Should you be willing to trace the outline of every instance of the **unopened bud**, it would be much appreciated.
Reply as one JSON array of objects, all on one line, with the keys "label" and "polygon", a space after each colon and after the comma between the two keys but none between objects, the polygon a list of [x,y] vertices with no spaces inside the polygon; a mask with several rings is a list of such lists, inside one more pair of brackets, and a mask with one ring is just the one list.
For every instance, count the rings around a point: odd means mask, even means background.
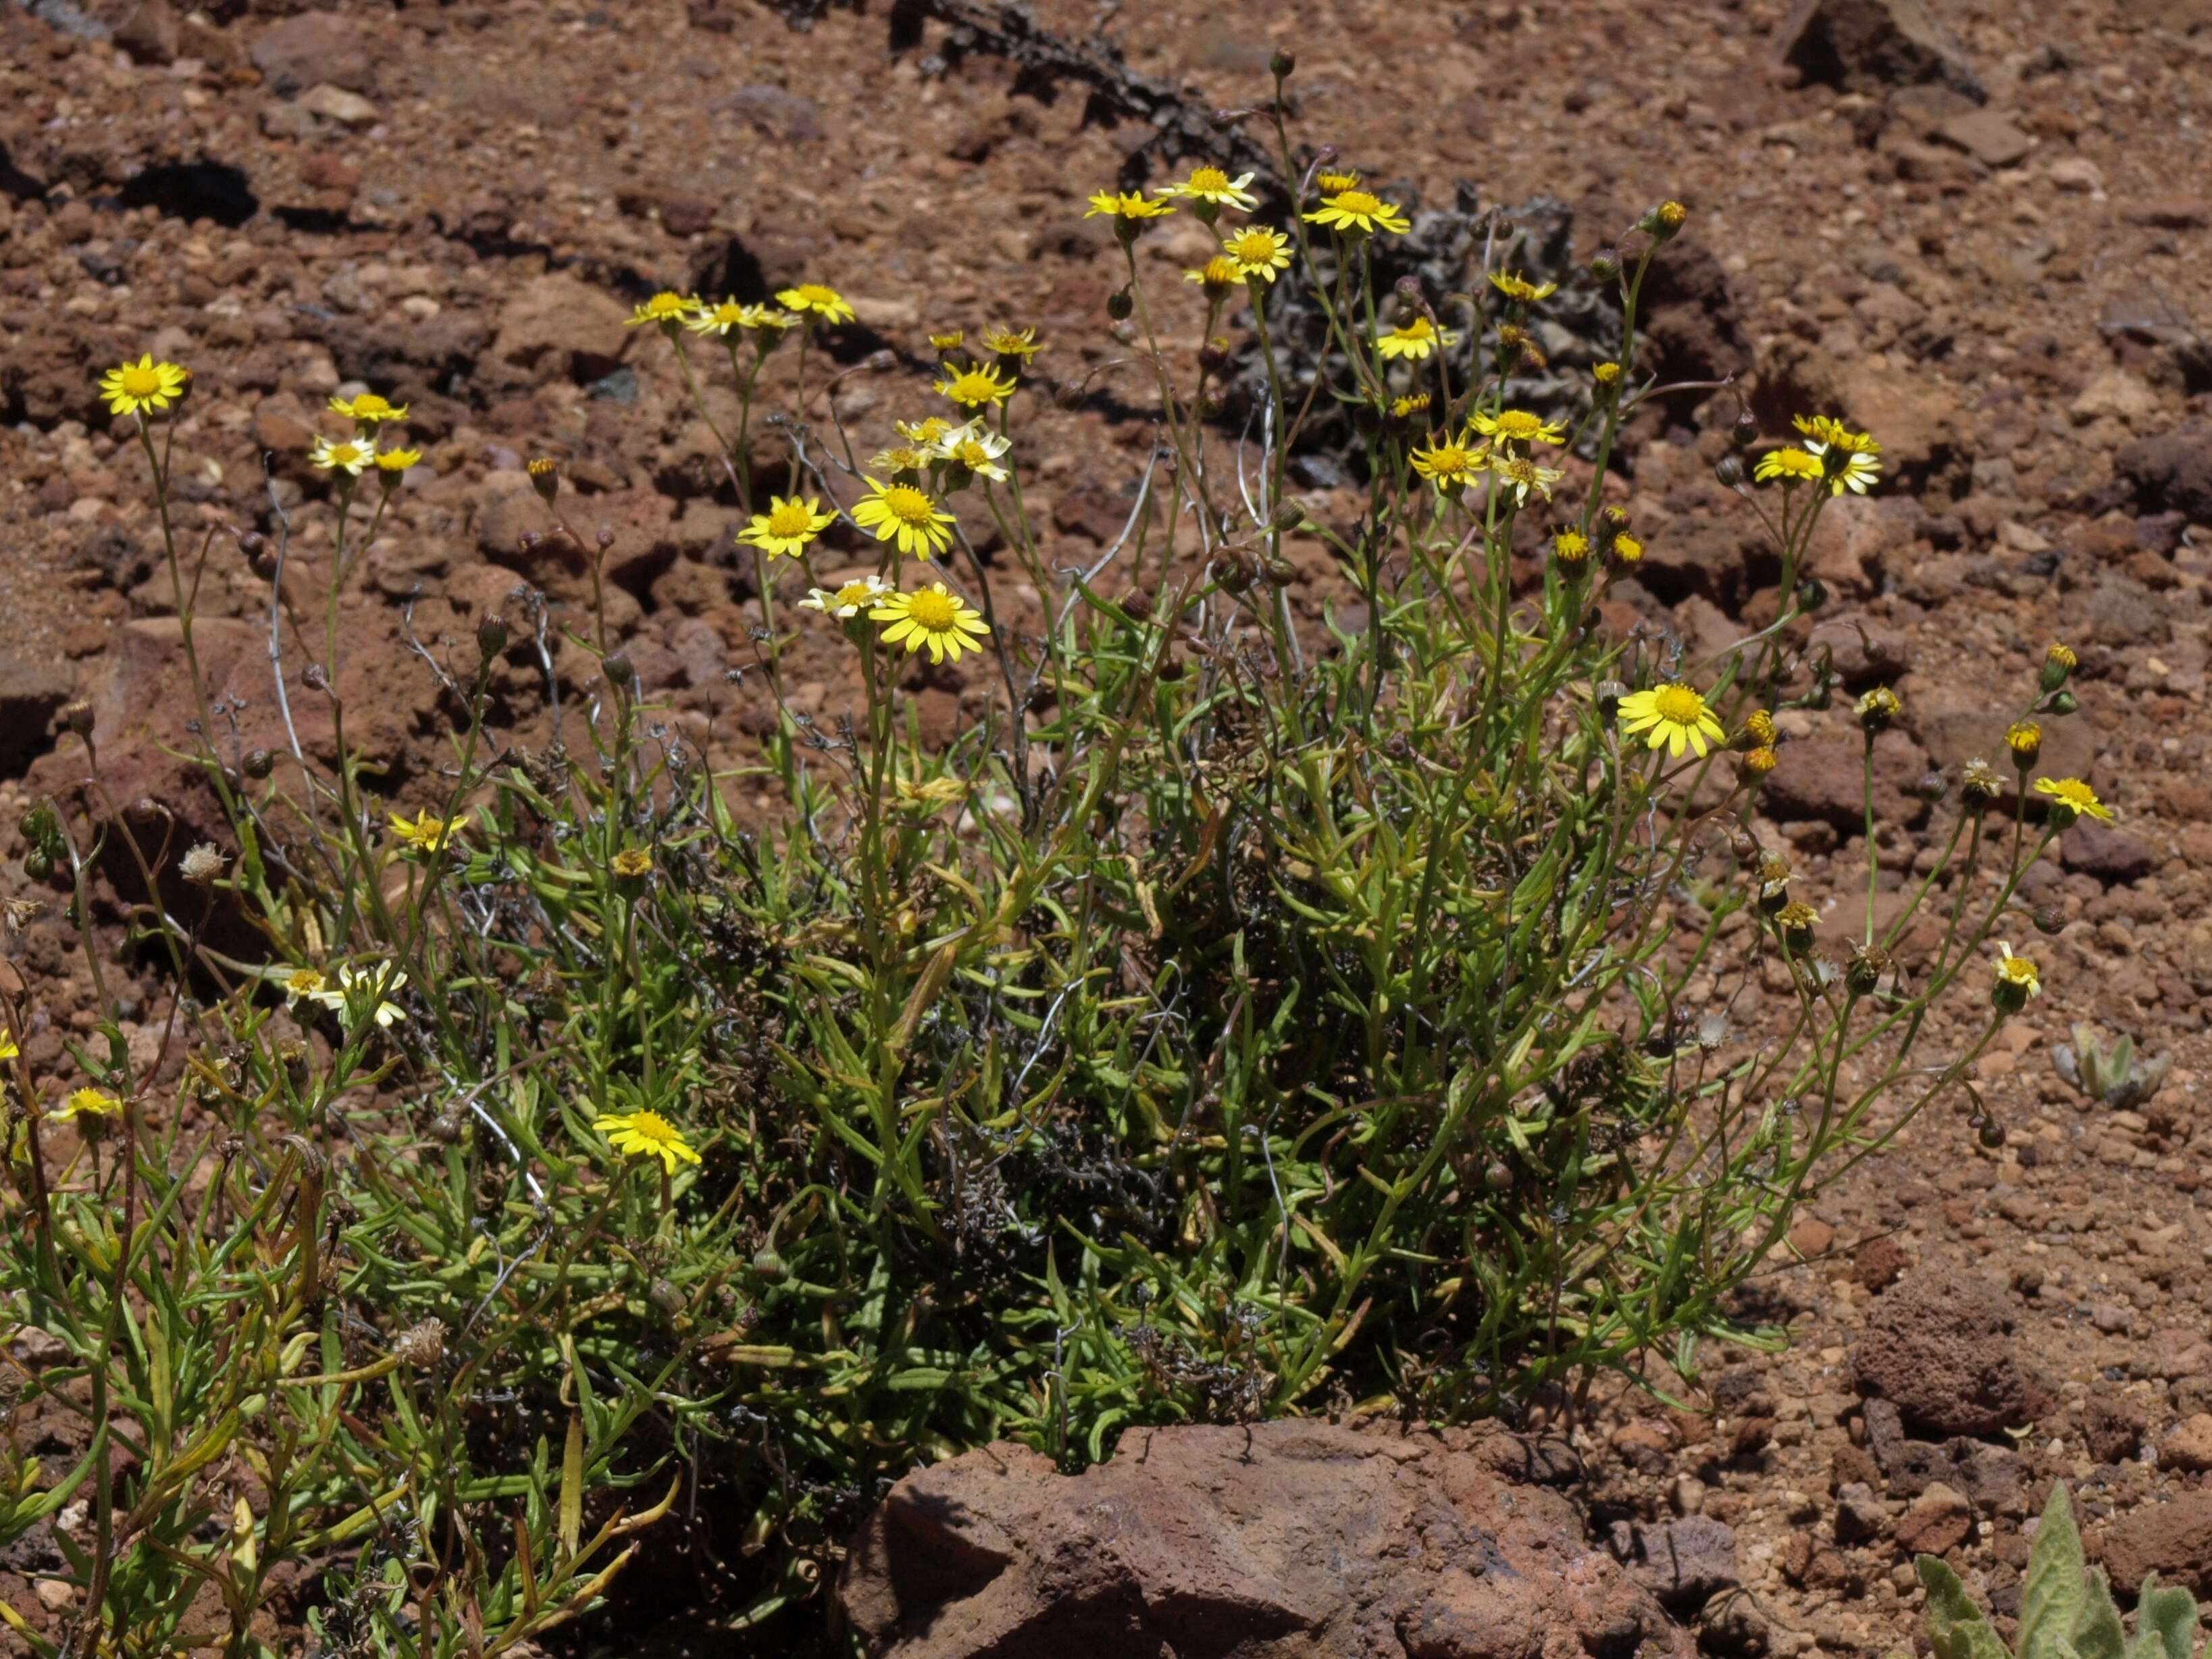
[{"label": "unopened bud", "polygon": [[526,471],[535,492],[549,505],[554,501],[558,490],[559,471],[557,462],[548,457],[537,457],[526,463]]},{"label": "unopened bud", "polygon": [[1133,314],[1133,301],[1129,290],[1125,287],[1109,294],[1105,303],[1109,318],[1117,322],[1127,319]]},{"label": "unopened bud", "polygon": [[1591,276],[1601,282],[1610,282],[1618,277],[1621,270],[1621,262],[1617,251],[1609,247],[1601,250],[1592,258],[1589,266]]},{"label": "unopened bud", "polygon": [[2078,659],[2075,652],[2062,642],[2054,641],[2049,647],[2040,672],[2039,687],[2045,694],[2056,692],[2065,684],[2077,665]]},{"label": "unopened bud", "polygon": [[636,678],[636,672],[634,664],[626,653],[617,652],[605,658],[603,665],[609,680],[617,686],[626,688],[635,684]]},{"label": "unopened bud", "polygon": [[503,616],[496,612],[487,612],[478,622],[476,633],[480,652],[486,658],[496,656],[505,649],[509,639],[508,626]]},{"label": "unopened bud", "polygon": [[1978,1143],[1985,1149],[1993,1151],[2001,1149],[2005,1143],[2006,1133],[2001,1121],[1992,1115],[1984,1115],[1981,1119],[1977,1133]]},{"label": "unopened bud", "polygon": [[1715,477],[1723,487],[1732,489],[1740,489],[1745,483],[1746,474],[1742,459],[1733,452],[1723,455],[1715,465]]},{"label": "unopened bud", "polygon": [[1797,603],[1802,610],[1808,612],[1816,611],[1825,607],[1829,599],[1829,592],[1824,582],[1816,578],[1808,577],[1799,584],[1796,593]]},{"label": "unopened bud", "polygon": [[1278,81],[1286,79],[1293,74],[1297,62],[1295,54],[1288,51],[1279,49],[1272,54],[1269,65],[1272,75]]},{"label": "unopened bud", "polygon": [[2033,923],[2039,933],[2047,935],[2054,935],[2061,932],[2066,924],[2065,915],[2057,906],[2045,905],[2037,908],[2033,914]]},{"label": "unopened bud", "polygon": [[94,713],[89,702],[79,700],[66,703],[60,712],[60,721],[67,730],[82,738],[88,738],[94,729]]},{"label": "unopened bud", "polygon": [[246,752],[242,762],[242,769],[246,777],[258,781],[268,778],[273,770],[274,758],[273,752],[265,748],[257,748]]},{"label": "unopened bud", "polygon": [[1730,440],[1737,448],[1747,449],[1756,443],[1760,435],[1760,426],[1757,417],[1747,408],[1739,413],[1731,425]]},{"label": "unopened bud", "polygon": [[2061,716],[2070,715],[2077,711],[2079,706],[2077,697],[2069,690],[2061,690],[2051,696],[2046,706],[2050,713]]},{"label": "unopened bud", "polygon": [[1270,525],[1276,530],[1285,532],[1295,531],[1305,523],[1307,515],[1302,503],[1293,501],[1285,501],[1278,504],[1270,517]]}]

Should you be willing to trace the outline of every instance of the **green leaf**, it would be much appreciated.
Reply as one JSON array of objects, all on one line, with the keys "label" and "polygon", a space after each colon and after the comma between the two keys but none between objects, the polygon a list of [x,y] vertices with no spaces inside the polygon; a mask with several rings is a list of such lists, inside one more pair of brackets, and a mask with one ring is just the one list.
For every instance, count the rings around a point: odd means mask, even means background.
[{"label": "green leaf", "polygon": [[2100,1570],[2086,1575],[2083,1602],[2072,1633],[2073,1646],[2081,1659],[2123,1659],[2124,1644],[2120,1619],[2104,1573]]},{"label": "green leaf", "polygon": [[2137,1613],[2137,1633],[2128,1650],[2129,1659],[2191,1659],[2198,1621],[2198,1610],[2191,1593],[2179,1587],[2157,1585],[2154,1577],[2146,1577],[2140,1593]]},{"label": "green leaf", "polygon": [[2082,1613],[2084,1601],[2084,1562],[2081,1543],[2064,1484],[2055,1483],[2042,1517],[2027,1572],[2021,1617],[2019,1650],[2021,1659],[2057,1659],[2051,1643],[2057,1638],[2070,1638]]},{"label": "green leaf", "polygon": [[1955,1571],[1938,1558],[1923,1554],[1917,1558],[1916,1569],[1928,1595],[1926,1620],[1929,1639],[1939,1659],[2010,1659],[2003,1645],[1966,1593]]}]

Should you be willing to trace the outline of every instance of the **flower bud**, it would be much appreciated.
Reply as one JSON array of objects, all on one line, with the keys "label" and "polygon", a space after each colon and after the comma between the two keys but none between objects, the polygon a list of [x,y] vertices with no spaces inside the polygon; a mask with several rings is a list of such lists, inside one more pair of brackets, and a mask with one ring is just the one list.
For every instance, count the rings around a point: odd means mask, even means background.
[{"label": "flower bud", "polygon": [[476,635],[480,652],[486,659],[496,656],[505,649],[509,639],[508,626],[503,616],[496,612],[489,612],[481,617],[477,626]]},{"label": "flower bud", "polygon": [[2049,712],[2062,717],[2070,715],[2077,711],[2079,706],[2077,697],[2069,690],[2061,690],[2050,696],[2045,706]]},{"label": "flower bud", "polygon": [[1598,252],[1590,260],[1589,270],[1593,277],[1601,282],[1610,282],[1618,277],[1621,270],[1621,262],[1617,250],[1608,247]]},{"label": "flower bud", "polygon": [[1105,304],[1109,318],[1117,322],[1127,319],[1133,311],[1133,300],[1127,288],[1124,287],[1109,295]]},{"label": "flower bud", "polygon": [[1829,591],[1825,583],[1816,578],[1808,577],[1799,583],[1796,596],[1800,608],[1808,613],[1817,611],[1825,607],[1829,599]]},{"label": "flower bud", "polygon": [[2033,768],[2039,755],[2043,734],[2039,725],[2029,720],[2012,723],[2006,733],[2006,741],[2016,767],[2024,772]]},{"label": "flower bud", "polygon": [[1731,442],[1739,449],[1747,449],[1756,443],[1760,435],[1760,427],[1758,419],[1747,408],[1740,411],[1732,424],[1729,435]]},{"label": "flower bud", "polygon": [[1296,65],[1296,55],[1289,51],[1279,49],[1272,54],[1269,64],[1271,73],[1277,81],[1286,79],[1293,74]]},{"label": "flower bud", "polygon": [[1279,503],[1271,514],[1269,523],[1273,529],[1285,532],[1295,531],[1305,523],[1307,515],[1302,504],[1294,501],[1285,501]]},{"label": "flower bud", "polygon": [[1993,1115],[1984,1113],[1976,1132],[1978,1143],[1984,1149],[1994,1151],[2001,1149],[2005,1143],[2006,1132],[2001,1121]]},{"label": "flower bud", "polygon": [[2066,917],[2057,906],[2046,904],[2037,908],[2033,915],[2033,924],[2040,933],[2046,935],[2055,935],[2062,931],[2066,924]]},{"label": "flower bud", "polygon": [[2078,659],[2075,652],[2062,642],[2053,641],[2048,648],[2041,670],[2039,680],[2040,690],[2046,694],[2057,692],[2066,684],[2077,665]]},{"label": "flower bud", "polygon": [[242,769],[248,778],[258,781],[268,778],[273,770],[274,757],[271,751],[265,748],[257,748],[246,752],[242,762]]},{"label": "flower bud", "polygon": [[558,488],[559,475],[557,463],[550,457],[537,457],[526,463],[526,472],[537,494],[549,505],[554,501]]},{"label": "flower bud", "polygon": [[89,738],[94,728],[94,713],[89,702],[76,700],[65,704],[60,711],[60,720],[64,728],[81,738]]},{"label": "flower bud", "polygon": [[1912,792],[1917,797],[1932,805],[1940,803],[1948,793],[1948,780],[1942,769],[1936,768],[1923,774],[1916,782]]},{"label": "flower bud", "polygon": [[1887,953],[1876,945],[1862,945],[1853,950],[1845,969],[1845,984],[1852,994],[1862,996],[1871,994],[1891,964]]},{"label": "flower bud", "polygon": [[1802,901],[1791,901],[1775,915],[1775,921],[1785,946],[1794,952],[1802,952],[1810,949],[1814,943],[1820,917],[1812,906]]},{"label": "flower bud", "polygon": [[1860,725],[1869,738],[1890,726],[1901,713],[1901,705],[1893,690],[1885,686],[1876,686],[1863,695],[1855,704],[1855,713]]},{"label": "flower bud", "polygon": [[1743,752],[1738,762],[1739,775],[1744,783],[1753,785],[1762,781],[1778,766],[1778,753],[1773,747],[1761,746]]},{"label": "flower bud", "polygon": [[637,678],[635,665],[625,652],[617,652],[604,659],[603,667],[610,682],[619,688],[628,689],[635,685]]},{"label": "flower bud", "polygon": [[1610,720],[1615,718],[1620,703],[1629,693],[1630,688],[1618,680],[1606,679],[1596,683],[1594,688],[1594,699],[1598,711],[1604,719]]},{"label": "flower bud", "polygon": [[1510,1189],[1512,1184],[1512,1176],[1510,1167],[1502,1161],[1493,1159],[1486,1165],[1484,1174],[1485,1187],[1492,1194],[1502,1194]]},{"label": "flower bud", "polygon": [[1746,481],[1746,471],[1741,457],[1732,452],[1723,455],[1715,465],[1715,475],[1717,481],[1725,488],[1735,489],[1741,488]]}]

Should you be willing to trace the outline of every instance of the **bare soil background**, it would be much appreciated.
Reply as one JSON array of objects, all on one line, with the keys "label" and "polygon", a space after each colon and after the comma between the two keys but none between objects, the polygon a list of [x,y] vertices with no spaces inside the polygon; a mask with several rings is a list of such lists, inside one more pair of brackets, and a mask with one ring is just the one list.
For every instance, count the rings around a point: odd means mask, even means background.
[{"label": "bare soil background", "polygon": [[[1153,440],[1146,387],[1103,317],[1119,256],[1079,199],[1127,169],[1160,179],[1210,109],[1264,97],[1272,50],[1295,51],[1298,125],[1409,203],[1563,201],[1584,260],[1663,195],[1692,211],[1659,277],[1650,349],[1673,378],[1730,377],[1772,430],[1794,410],[1832,409],[1882,438],[1890,473],[1875,498],[1841,503],[1815,566],[1836,596],[1820,626],[1850,686],[1894,684],[1906,714],[1878,751],[1886,800],[1992,746],[2051,637],[2080,649],[2081,712],[2048,738],[2045,770],[2089,776],[2121,823],[2078,828],[2027,892],[2064,926],[2034,945],[2048,990],[1976,1066],[1974,1086],[1813,1206],[1763,1291],[1795,1339],[1779,1357],[1711,1355],[1692,1411],[1623,1396],[1577,1427],[1597,1523],[1719,1654],[1882,1653],[1915,1632],[1911,1550],[1945,1552],[2008,1613],[2048,1483],[2066,1478],[2121,1589],[2150,1566],[2212,1592],[2212,1225],[2200,1208],[2212,969],[2212,717],[2205,705],[2212,517],[2212,0],[1938,3],[1821,0],[1808,21],[1774,2],[1035,4],[1035,24],[1076,43],[1103,34],[1172,100],[1150,125],[1050,69],[1024,69],[944,20],[996,9],[912,3],[823,11],[740,0],[176,7],[160,0],[0,0],[0,823],[84,775],[49,736],[62,704],[92,702],[109,798],[160,802],[184,840],[215,831],[210,804],[161,747],[188,743],[173,598],[137,452],[93,393],[101,368],[146,349],[191,365],[198,387],[175,432],[183,535],[204,558],[202,647],[240,748],[270,738],[266,565],[239,544],[291,510],[289,583],[315,612],[331,543],[306,448],[331,394],[365,386],[405,403],[426,451],[347,599],[337,693],[398,800],[428,786],[452,713],[408,639],[472,664],[474,622],[531,583],[580,621],[589,584],[542,529],[523,459],[560,457],[580,526],[614,532],[612,618],[647,690],[729,768],[769,717],[753,665],[754,567],[732,550],[736,511],[665,348],[623,319],[658,288],[756,297],[805,278],[853,297],[836,408],[865,456],[926,400],[933,329],[1035,322],[1049,342],[1023,429],[1054,563],[1087,563],[1120,530]],[[1680,397],[1640,423],[1615,483],[1651,550],[1642,578],[1613,589],[1612,619],[1714,645],[1776,600],[1753,520],[1712,478],[1740,398]],[[1841,711],[1793,716],[1765,829],[1820,892],[1863,886],[1856,743]],[[731,1651],[706,1552],[672,1541],[651,1577],[664,1626],[626,1604],[626,1651]],[[2130,1111],[2088,1103],[2054,1071],[2050,1049],[2081,1019],[2175,1057],[2160,1092]],[[23,936],[42,1006],[31,1056],[44,1074],[96,1012],[52,917]],[[1178,349],[1197,347],[1199,228],[1174,220],[1140,252]],[[799,653],[793,704],[830,720],[851,702],[839,658]],[[913,685],[940,730],[987,692],[980,678],[918,668]],[[0,1594],[33,1615],[64,1613],[35,1558],[0,1559]],[[150,975],[126,992],[150,1054],[172,988]],[[500,691],[528,729],[541,677],[520,651]],[[327,741],[300,650],[287,660],[306,741]],[[1944,807],[1883,856],[1889,872],[1929,856]],[[1347,592],[1309,550],[1304,617]],[[597,665],[555,639],[557,671],[586,693]],[[44,899],[11,849],[0,891]],[[1356,510],[1318,482],[1316,514]]]}]

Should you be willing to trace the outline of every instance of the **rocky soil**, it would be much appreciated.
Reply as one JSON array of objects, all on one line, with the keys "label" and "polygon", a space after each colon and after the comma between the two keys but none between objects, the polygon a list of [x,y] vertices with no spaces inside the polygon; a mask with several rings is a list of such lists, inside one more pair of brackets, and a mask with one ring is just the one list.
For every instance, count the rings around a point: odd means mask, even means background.
[{"label": "rocky soil", "polygon": [[[1694,1559],[1695,1578],[1656,1589],[1714,1655],[1887,1652],[1917,1629],[1911,1551],[1941,1552],[2008,1613],[2048,1482],[2073,1481],[2092,1541],[2124,1589],[2152,1568],[2212,1591],[2212,1223],[2200,1209],[2212,969],[2212,716],[2205,706],[2212,536],[2212,0],[1477,0],[1462,6],[1037,0],[1036,22],[1076,41],[1098,25],[1168,100],[1140,122],[1049,66],[1021,68],[942,17],[996,13],[945,0],[869,8],[748,0],[352,4],[0,0],[0,823],[86,773],[49,735],[64,702],[91,702],[108,802],[155,801],[189,836],[212,811],[160,746],[187,742],[174,592],[146,501],[143,461],[92,394],[100,368],[146,349],[192,365],[198,386],[176,433],[179,535],[225,745],[264,744],[276,730],[265,641],[271,546],[289,520],[287,594],[317,615],[331,539],[306,447],[329,396],[368,388],[406,403],[428,460],[398,498],[345,607],[337,692],[396,799],[424,785],[452,710],[410,641],[472,664],[475,621],[535,587],[556,607],[546,644],[564,692],[588,692],[597,666],[558,627],[584,625],[586,575],[542,530],[523,459],[559,457],[582,532],[611,532],[610,617],[647,687],[720,765],[742,760],[768,717],[754,662],[755,568],[732,553],[733,510],[665,349],[623,319],[659,287],[754,297],[808,277],[854,296],[835,406],[865,453],[922,398],[933,327],[1035,322],[1050,343],[1023,429],[1058,562],[1085,563],[1119,532],[1154,437],[1104,316],[1111,245],[1078,201],[1121,171],[1159,177],[1212,109],[1263,95],[1269,52],[1295,50],[1301,125],[1411,202],[1562,200],[1585,258],[1662,194],[1691,204],[1691,230],[1664,265],[1650,337],[1668,374],[1737,386],[1678,398],[1640,430],[1617,483],[1652,552],[1642,580],[1614,587],[1614,619],[1714,644],[1775,599],[1752,520],[1712,477],[1741,395],[1771,427],[1802,407],[1834,408],[1884,440],[1886,488],[1838,507],[1816,564],[1836,598],[1820,628],[1849,686],[1893,683],[1906,714],[1876,750],[1887,815],[1918,823],[1883,850],[1886,882],[1936,854],[1917,781],[1986,747],[2054,636],[2080,649],[2081,711],[2048,738],[2044,770],[2089,776],[2121,818],[2075,830],[2026,893],[2063,926],[2036,945],[2048,991],[1974,1066],[1974,1091],[1814,1203],[1761,1292],[1793,1340],[1782,1354],[1714,1352],[1684,1407],[1629,1394],[1573,1422],[1599,1541],[1632,1567]],[[1764,830],[1818,892],[1863,885],[1856,742],[1840,713],[1794,715]],[[2076,1020],[2173,1056],[2157,1092],[2125,1108],[2087,1100],[2052,1061]],[[32,1059],[48,1073],[94,1009],[51,920],[28,927],[17,956],[40,988]],[[1189,228],[1151,238],[1144,253],[1180,347],[1201,326]],[[838,658],[799,654],[788,691],[797,709],[833,717],[850,696]],[[545,732],[544,668],[519,645],[495,689],[528,736]],[[0,1559],[0,1594],[34,1615],[64,1611],[40,1559]],[[328,748],[328,708],[301,689],[320,645],[286,636],[303,744]],[[940,730],[981,683],[921,669],[915,689]],[[151,977],[124,992],[150,1055],[170,991]],[[712,1612],[705,1565],[672,1561],[661,1588]],[[1305,616],[1342,591],[1310,560]],[[694,1651],[675,1626],[626,1650]],[[0,891],[36,897],[10,856]],[[1321,481],[1316,514],[1349,513]]]}]

